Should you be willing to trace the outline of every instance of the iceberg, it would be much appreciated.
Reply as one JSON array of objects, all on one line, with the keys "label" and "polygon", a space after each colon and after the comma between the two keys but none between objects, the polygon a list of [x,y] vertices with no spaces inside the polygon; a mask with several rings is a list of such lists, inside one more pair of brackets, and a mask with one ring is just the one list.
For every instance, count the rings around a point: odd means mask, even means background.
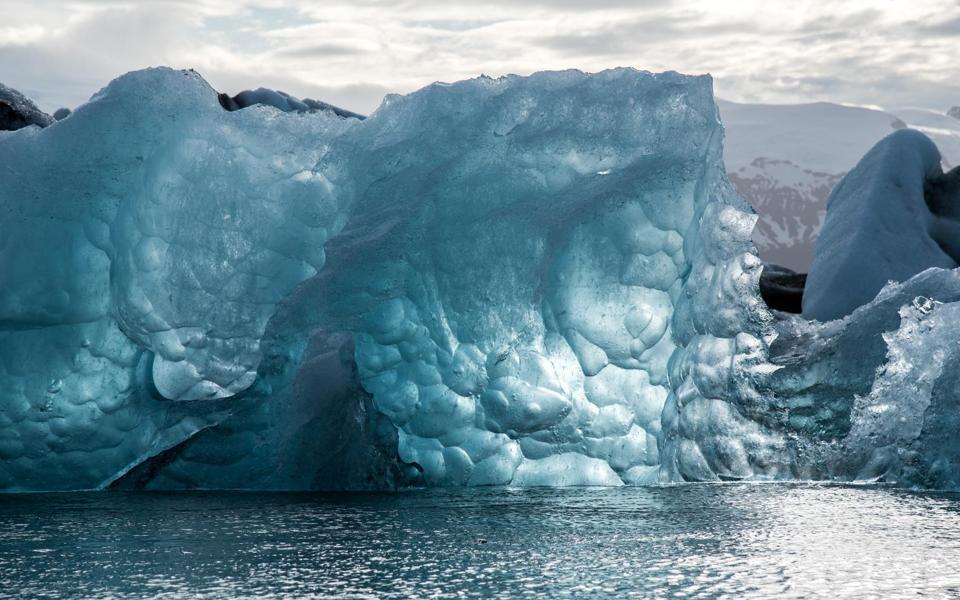
[{"label": "iceberg", "polygon": [[866,478],[949,485],[958,479],[948,433],[952,422],[950,377],[954,273],[934,268],[884,290],[845,319],[822,323],[768,310],[758,293],[762,266],[749,239],[757,217],[732,190],[722,162],[722,131],[709,77],[617,69],[594,74],[566,71],[432,85],[406,96],[390,96],[366,120],[319,105],[303,111],[289,95],[260,89],[232,107],[194,72],[154,69],[123,75],[62,121],[0,134],[0,274],[0,490],[123,488],[388,489],[405,486],[548,485],[629,485],[734,479]]},{"label": "iceberg", "polygon": [[305,116],[257,107],[230,114],[219,107],[216,94],[196,73],[157,68],[119,78],[66,118],[48,125],[0,133],[0,161],[4,166],[0,198],[0,268],[4,284],[0,299],[0,387],[3,391],[0,486],[13,489],[82,489],[106,485],[129,468],[212,425],[228,413],[216,401],[230,398],[253,384],[261,357],[260,342],[275,303],[297,285],[323,267],[323,241],[330,235],[340,209],[328,185],[312,168],[327,149],[326,142],[356,121],[325,113]]},{"label": "iceberg", "polygon": [[757,389],[773,401],[749,416],[785,434],[791,445],[790,477],[847,481],[882,481],[912,486],[956,489],[960,483],[960,449],[950,434],[958,425],[955,415],[960,399],[955,374],[957,363],[955,332],[960,304],[960,279],[957,270],[930,268],[902,283],[889,282],[873,300],[843,319],[822,323],[793,316],[777,324],[779,336],[770,347],[770,360],[780,368]]},{"label": "iceberg", "polygon": [[364,116],[321,101],[308,98],[300,99],[282,91],[265,88],[259,88],[255,90],[245,90],[233,96],[223,93],[218,94],[218,99],[222,107],[227,110],[232,111],[256,105],[262,105],[271,106],[285,112],[300,112],[329,111],[341,117],[350,118],[364,119]]},{"label": "iceberg", "polygon": [[31,100],[18,91],[0,84],[0,131],[16,130],[33,125],[43,128],[53,122],[54,118],[40,110]]},{"label": "iceberg", "polygon": [[[728,187],[720,159],[722,133],[708,78],[648,74],[626,69],[591,75],[563,72],[435,85],[405,97],[390,97],[373,116],[339,136],[317,170],[352,206],[344,227],[325,244],[326,266],[278,305],[263,346],[277,350],[262,381],[269,394],[253,411],[278,404],[313,405],[330,390],[298,386],[318,353],[336,353],[324,339],[351,339],[354,370],[356,416],[367,435],[382,430],[377,456],[347,451],[361,463],[340,461],[344,471],[380,482],[382,461],[392,453],[398,485],[576,484],[597,485],[659,481],[661,413],[671,390],[668,364],[679,343],[709,336],[708,349],[733,347],[719,336],[749,338],[742,325],[762,318],[764,307],[752,290],[761,265],[748,250],[753,217]],[[205,461],[204,443],[221,448],[219,428],[201,434],[178,459],[168,462],[151,485],[242,486],[247,473],[260,471],[279,488],[303,486],[303,475],[277,473],[278,457],[253,457],[259,450],[271,455],[276,444],[258,438],[215,467]],[[232,427],[243,428],[244,416],[231,419]]]},{"label": "iceberg", "polygon": [[937,203],[930,203],[927,183],[943,178],[940,153],[934,143],[924,134],[916,130],[902,129],[879,141],[831,193],[825,223],[818,239],[803,298],[803,313],[806,317],[826,321],[842,317],[873,299],[888,281],[904,281],[928,268],[956,268],[960,257],[960,228],[956,215],[960,199],[947,198]]},{"label": "iceberg", "polygon": [[[680,347],[692,363],[747,342],[743,324],[762,318],[763,305],[752,291],[760,266],[747,241],[754,218],[730,190],[720,160],[722,134],[709,78],[619,70],[590,75],[572,71],[434,85],[406,97],[392,96],[365,122],[328,111],[286,112],[262,105],[224,112],[214,91],[194,73],[157,69],[122,76],[63,121],[0,139],[4,161],[14,165],[3,188],[5,246],[4,353],[19,366],[3,372],[9,426],[2,484],[9,488],[87,488],[148,479],[194,486],[314,486],[319,458],[289,453],[327,454],[336,419],[352,422],[355,433],[336,449],[356,459],[340,471],[359,473],[392,460],[395,483],[481,485],[517,481],[597,483],[657,480],[662,409],[673,389],[668,365]],[[710,369],[701,378],[719,388],[726,371]],[[88,354],[99,368],[77,368],[78,358]],[[72,461],[84,467],[53,469],[45,465]],[[119,413],[127,419],[107,436]]]}]

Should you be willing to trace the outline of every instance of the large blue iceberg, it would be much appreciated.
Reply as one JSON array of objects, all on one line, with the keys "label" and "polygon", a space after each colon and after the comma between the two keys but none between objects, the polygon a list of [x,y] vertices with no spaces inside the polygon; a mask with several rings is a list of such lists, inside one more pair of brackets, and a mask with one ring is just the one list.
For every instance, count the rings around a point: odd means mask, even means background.
[{"label": "large blue iceberg", "polygon": [[875,301],[843,320],[822,324],[769,311],[757,294],[761,263],[749,240],[755,217],[726,180],[721,154],[723,134],[709,78],[618,69],[591,75],[573,71],[434,84],[407,96],[391,96],[365,121],[333,108],[288,113],[262,104],[226,111],[197,73],[153,68],[120,77],[61,122],[0,134],[0,488],[5,490],[135,488],[380,489],[411,485],[622,485],[694,480],[797,478],[879,478],[925,485],[953,485],[960,477],[948,441],[952,417],[953,306],[960,284],[952,271],[931,271],[883,290]]}]

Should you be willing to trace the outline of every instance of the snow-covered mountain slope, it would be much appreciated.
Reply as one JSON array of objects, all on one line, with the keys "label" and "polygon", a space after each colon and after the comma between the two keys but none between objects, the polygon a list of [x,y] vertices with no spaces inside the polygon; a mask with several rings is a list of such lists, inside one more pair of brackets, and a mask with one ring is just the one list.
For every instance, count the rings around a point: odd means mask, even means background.
[{"label": "snow-covered mountain slope", "polygon": [[896,129],[907,127],[919,129],[933,139],[942,152],[945,168],[960,164],[960,119],[925,109],[901,109],[886,111],[827,103],[788,105],[744,104],[720,101],[719,105],[726,132],[724,157],[730,178],[740,194],[753,205],[760,217],[753,238],[763,259],[802,272],[807,270],[812,259],[816,237],[823,223],[827,198],[835,185],[875,143]]},{"label": "snow-covered mountain slope", "polygon": [[845,171],[852,167],[879,138],[906,125],[891,114],[878,110],[827,103],[785,105],[743,104],[720,101],[719,106],[726,133],[724,158],[728,169],[734,171],[753,162],[758,157],[787,160],[812,171],[830,172]]},{"label": "snow-covered mountain slope", "polygon": [[896,108],[891,111],[907,123],[909,127],[920,130],[933,140],[939,148],[945,170],[960,165],[960,113],[955,117],[948,114],[920,108]]}]

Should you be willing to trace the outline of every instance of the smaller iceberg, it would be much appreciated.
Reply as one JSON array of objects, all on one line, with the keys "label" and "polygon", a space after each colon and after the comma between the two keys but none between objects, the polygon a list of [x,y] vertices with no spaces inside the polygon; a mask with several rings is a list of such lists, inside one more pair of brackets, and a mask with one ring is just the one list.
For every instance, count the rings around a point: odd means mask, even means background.
[{"label": "smaller iceberg", "polygon": [[218,99],[222,107],[230,112],[256,105],[271,106],[285,112],[301,112],[328,111],[345,118],[365,119],[365,116],[341,108],[328,103],[308,98],[300,99],[282,91],[265,88],[258,88],[254,90],[245,90],[233,96],[223,93],[218,94]]},{"label": "smaller iceberg", "polygon": [[0,83],[0,131],[11,131],[34,125],[44,128],[54,122],[54,118],[41,111],[33,102],[18,91]]},{"label": "smaller iceberg", "polygon": [[917,130],[903,129],[888,136],[875,145],[834,190],[829,198],[825,223],[818,239],[814,258],[803,294],[803,316],[823,321],[844,317],[873,299],[888,281],[903,282],[929,268],[954,269],[960,260],[960,186],[953,183],[960,175],[943,176],[939,150],[927,136]]}]

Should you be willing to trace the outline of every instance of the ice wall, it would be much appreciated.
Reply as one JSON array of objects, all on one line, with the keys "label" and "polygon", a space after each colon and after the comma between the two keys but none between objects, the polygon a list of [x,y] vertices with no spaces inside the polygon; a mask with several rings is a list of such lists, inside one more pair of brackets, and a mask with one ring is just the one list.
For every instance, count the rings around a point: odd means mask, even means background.
[{"label": "ice wall", "polygon": [[214,92],[196,73],[157,69],[125,75],[63,121],[0,135],[0,489],[168,488],[381,489],[407,485],[613,485],[700,480],[794,478],[874,478],[925,485],[957,485],[960,460],[953,448],[953,308],[959,287],[952,271],[932,270],[893,286],[843,320],[821,323],[771,314],[758,298],[760,264],[748,240],[755,217],[732,192],[721,160],[722,131],[708,78],[619,69],[591,75],[573,71],[436,84],[406,96],[392,96],[363,122],[331,111],[287,112],[259,105],[226,112]]},{"label": "ice wall", "polygon": [[[671,390],[667,365],[677,346],[716,326],[716,335],[731,335],[722,318],[742,324],[744,313],[699,312],[698,302],[724,300],[735,286],[726,268],[738,274],[747,244],[729,243],[738,234],[748,235],[752,222],[722,184],[721,135],[709,79],[616,70],[592,76],[570,72],[432,86],[408,97],[391,99],[357,134],[343,154],[354,165],[345,175],[359,190],[353,218],[344,233],[330,244],[330,270],[309,283],[313,306],[330,306],[330,319],[357,331],[357,361],[363,386],[399,430],[399,458],[434,484],[619,484],[658,479],[661,410]],[[358,261],[367,266],[361,274],[349,267]]]},{"label": "ice wall", "polygon": [[[357,437],[383,449],[373,456],[349,443],[356,461],[394,459],[398,481],[434,484],[612,484],[654,481],[674,474],[660,471],[663,404],[687,403],[724,393],[730,365],[697,365],[750,348],[760,307],[754,292],[758,264],[746,241],[754,219],[728,189],[720,159],[722,136],[709,78],[615,70],[591,76],[573,71],[435,85],[405,97],[391,97],[363,123],[331,113],[283,113],[262,105],[227,113],[197,74],[160,69],[123,76],[61,123],[3,138],[5,222],[4,269],[5,400],[9,451],[2,464],[6,487],[90,487],[114,480],[157,454],[148,479],[190,485],[232,484],[306,487],[309,470],[276,472],[290,452],[329,451],[326,441],[336,414],[357,425]],[[61,463],[68,453],[84,468],[55,475],[42,463]],[[697,459],[687,446],[666,446],[674,463]],[[91,433],[111,429],[116,410],[129,416],[112,437]],[[85,464],[91,451],[125,457]],[[77,367],[87,353],[98,368]]]},{"label": "ice wall", "polygon": [[[697,442],[680,439],[679,423],[661,423],[665,403],[676,412],[709,405],[722,412],[727,396],[736,393],[734,356],[757,353],[764,310],[755,291],[760,264],[750,252],[749,235],[755,219],[729,189],[720,159],[722,134],[708,78],[650,74],[624,69],[589,75],[572,71],[434,85],[405,97],[390,97],[374,115],[338,139],[318,170],[336,189],[355,198],[345,228],[326,244],[327,266],[284,301],[269,325],[270,347],[301,348],[309,344],[305,332],[349,332],[355,342],[356,379],[370,398],[366,410],[378,413],[394,432],[399,483],[438,485],[614,485],[673,480],[688,472],[706,476]],[[217,434],[211,431],[165,469],[156,486],[213,481],[232,487],[258,466],[249,453],[271,445],[250,443],[223,466],[211,467],[199,448]],[[326,398],[328,390],[299,389],[290,381],[312,368],[310,350],[300,354],[277,353],[269,382],[273,398],[304,405],[303,394]],[[344,471],[368,472],[369,462],[346,463]]]},{"label": "ice wall", "polygon": [[0,389],[2,429],[0,447],[0,486],[7,488],[87,488],[105,484],[132,466],[222,419],[229,404],[213,402],[236,394],[253,384],[260,359],[259,341],[276,302],[323,266],[323,243],[337,225],[339,207],[327,183],[312,169],[326,150],[326,142],[355,122],[332,115],[287,114],[259,107],[229,114],[219,106],[215,92],[195,73],[154,68],[119,78],[67,118],[42,129],[32,127],[0,134],[0,278]]}]

